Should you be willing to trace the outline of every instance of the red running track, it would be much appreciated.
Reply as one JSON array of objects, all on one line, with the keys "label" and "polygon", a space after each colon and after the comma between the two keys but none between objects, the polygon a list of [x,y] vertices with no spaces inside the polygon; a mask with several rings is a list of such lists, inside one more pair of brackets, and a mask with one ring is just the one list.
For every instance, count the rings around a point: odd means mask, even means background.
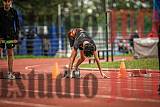
[{"label": "red running track", "polygon": [[[82,78],[80,79],[66,79],[62,78],[52,79],[50,74],[55,66],[56,61],[58,63],[59,71],[63,74],[63,66],[68,63],[68,59],[16,59],[14,65],[14,71],[23,73],[23,79],[19,80],[6,80],[0,79],[0,107],[11,107],[9,106],[16,107],[90,107],[132,107],[159,107],[160,103],[160,97],[157,92],[158,86],[160,79],[160,73],[155,71],[151,73],[152,77],[150,78],[139,77],[117,78],[118,72],[112,71],[108,71],[110,72],[105,71],[105,73],[111,77],[110,79],[102,79],[98,71],[93,71],[81,70]],[[0,71],[6,71],[7,67],[5,61],[0,61]],[[33,68],[35,74],[33,79],[30,75]],[[86,77],[89,76],[89,78]]]}]

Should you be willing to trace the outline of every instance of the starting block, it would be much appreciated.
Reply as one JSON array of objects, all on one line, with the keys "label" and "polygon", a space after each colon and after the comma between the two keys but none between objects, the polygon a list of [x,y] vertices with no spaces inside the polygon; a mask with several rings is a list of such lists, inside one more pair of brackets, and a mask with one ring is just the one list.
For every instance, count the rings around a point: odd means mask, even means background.
[{"label": "starting block", "polygon": [[131,77],[144,77],[148,78],[152,76],[151,75],[150,72],[149,74],[147,70],[142,70],[139,69],[131,71],[130,76]]},{"label": "starting block", "polygon": [[[78,70],[73,70],[74,71],[68,72],[67,70],[64,71],[64,77],[67,77],[67,78],[80,78],[81,76],[80,76],[80,70],[78,69]],[[69,74],[69,73],[72,73],[72,74]],[[72,75],[72,76],[71,75]],[[70,76],[71,76],[71,77]]]},{"label": "starting block", "polygon": [[[0,72],[0,79],[8,79],[8,72]],[[13,72],[13,74],[15,77],[15,79],[21,79],[21,75],[20,72]]]},{"label": "starting block", "polygon": [[[68,66],[65,66],[64,75],[64,77],[71,78],[80,78],[81,77],[80,74],[80,69],[74,70],[73,69],[70,73],[68,70]],[[71,73],[73,74],[70,74]]]}]

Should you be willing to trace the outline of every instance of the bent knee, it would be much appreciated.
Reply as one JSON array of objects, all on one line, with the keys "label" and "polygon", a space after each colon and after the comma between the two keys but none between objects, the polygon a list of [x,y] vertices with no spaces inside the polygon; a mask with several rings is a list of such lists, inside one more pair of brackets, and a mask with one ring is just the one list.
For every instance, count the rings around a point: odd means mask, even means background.
[{"label": "bent knee", "polygon": [[13,56],[13,53],[7,53],[9,54],[6,56],[11,57]]},{"label": "bent knee", "polygon": [[79,58],[83,61],[85,60],[85,57],[83,57]]},{"label": "bent knee", "polygon": [[13,50],[12,52],[11,50],[7,52],[7,56],[13,56]]}]

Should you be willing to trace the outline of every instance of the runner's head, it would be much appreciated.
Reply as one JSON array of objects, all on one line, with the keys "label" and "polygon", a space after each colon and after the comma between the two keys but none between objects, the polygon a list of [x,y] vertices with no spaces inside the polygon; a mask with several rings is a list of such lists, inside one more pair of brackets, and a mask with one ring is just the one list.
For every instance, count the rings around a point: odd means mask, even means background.
[{"label": "runner's head", "polygon": [[12,5],[13,0],[2,0],[3,2],[4,8],[5,10],[9,10]]},{"label": "runner's head", "polygon": [[82,31],[84,30],[81,28],[73,28],[71,29],[70,29],[68,33],[68,37],[73,37],[74,38],[75,37],[77,32]]},{"label": "runner's head", "polygon": [[83,47],[84,51],[84,55],[87,57],[92,57],[93,55],[94,50],[95,52],[95,46],[91,43],[86,43]]}]

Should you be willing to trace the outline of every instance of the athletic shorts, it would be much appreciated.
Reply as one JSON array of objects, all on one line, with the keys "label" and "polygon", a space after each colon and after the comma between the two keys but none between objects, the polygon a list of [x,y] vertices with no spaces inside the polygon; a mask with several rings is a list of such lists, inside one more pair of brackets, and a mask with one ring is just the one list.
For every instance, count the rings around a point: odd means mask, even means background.
[{"label": "athletic shorts", "polygon": [[[13,43],[5,44],[7,43],[0,43],[0,48],[6,49],[4,48],[9,49],[11,49],[15,47],[15,44]],[[9,40],[14,40],[14,36],[12,35],[6,36],[0,35],[0,40],[11,41]]]},{"label": "athletic shorts", "polygon": [[[4,43],[0,43],[0,48],[6,49],[4,48],[9,49],[11,49],[15,47],[15,44],[13,43],[7,43],[9,44]],[[2,40],[3,40],[3,39],[2,38]]]}]

